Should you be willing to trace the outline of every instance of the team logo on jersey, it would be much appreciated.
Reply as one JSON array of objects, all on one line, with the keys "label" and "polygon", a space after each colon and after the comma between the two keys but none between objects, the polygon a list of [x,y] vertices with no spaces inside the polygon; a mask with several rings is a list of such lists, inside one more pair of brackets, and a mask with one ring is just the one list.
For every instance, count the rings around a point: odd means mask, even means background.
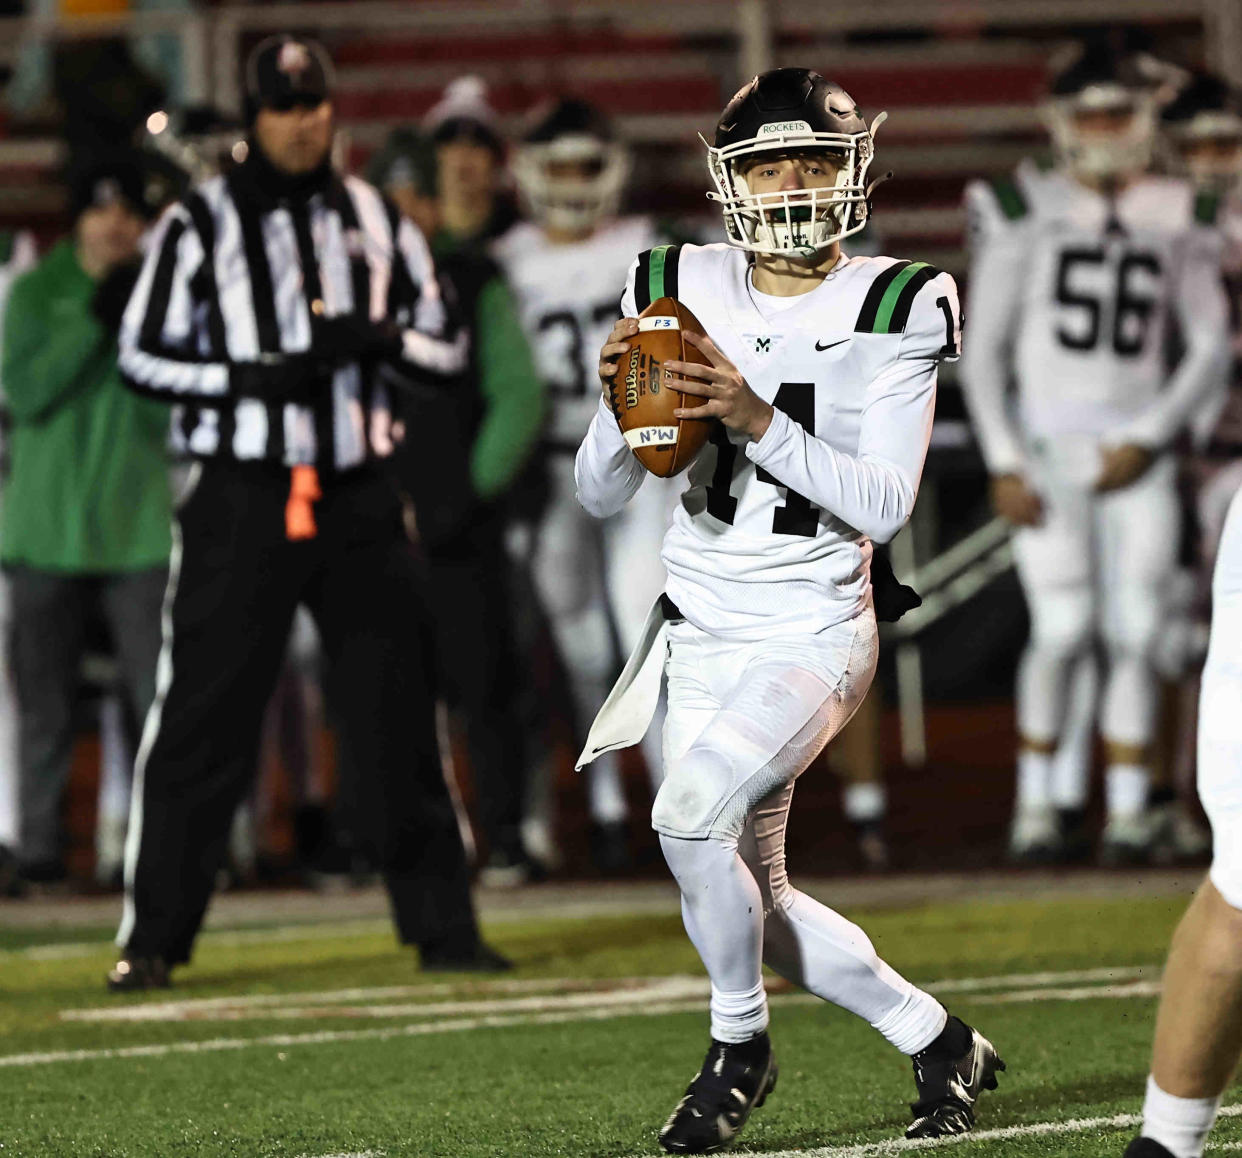
[{"label": "team logo on jersey", "polygon": [[785,334],[776,334],[769,332],[761,333],[753,332],[743,332],[740,337],[755,355],[765,357],[772,354],[781,347],[785,338]]},{"label": "team logo on jersey", "polygon": [[361,229],[352,228],[345,231],[343,239],[347,256],[351,259],[365,256],[365,240]]}]

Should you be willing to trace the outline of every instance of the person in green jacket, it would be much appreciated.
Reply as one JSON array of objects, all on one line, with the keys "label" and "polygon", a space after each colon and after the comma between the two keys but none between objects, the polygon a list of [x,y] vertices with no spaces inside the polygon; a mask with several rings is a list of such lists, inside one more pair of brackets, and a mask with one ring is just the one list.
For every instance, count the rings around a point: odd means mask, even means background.
[{"label": "person in green jacket", "polygon": [[[504,548],[505,504],[542,431],[547,402],[510,291],[496,264],[479,248],[441,228],[436,192],[437,174],[434,146],[410,129],[396,131],[373,162],[368,175],[429,236],[436,265],[471,335],[470,362],[461,389],[445,396],[420,398],[407,406],[403,417],[407,438],[395,461],[414,506],[420,542],[426,555],[440,629],[436,652],[446,696],[463,714],[481,824],[489,852],[481,879],[492,885],[518,884],[539,871],[523,849],[520,831],[525,783],[525,754],[515,700],[522,681],[514,643],[508,557]],[[418,438],[418,430],[435,430],[435,439]]]},{"label": "person in green jacket", "polygon": [[170,551],[170,497],[167,470],[168,414],[166,406],[137,397],[123,386],[117,368],[116,331],[133,283],[141,238],[155,207],[146,201],[152,189],[138,160],[101,161],[76,176],[71,193],[73,233],[13,285],[6,316],[0,366],[11,423],[10,468],[0,531],[0,560],[10,577],[13,626],[8,644],[19,709],[19,859],[24,877],[37,881],[64,876],[58,808],[69,772],[74,737],[73,716],[87,619],[98,608],[109,627],[129,708],[141,722],[154,696],[161,607]]}]

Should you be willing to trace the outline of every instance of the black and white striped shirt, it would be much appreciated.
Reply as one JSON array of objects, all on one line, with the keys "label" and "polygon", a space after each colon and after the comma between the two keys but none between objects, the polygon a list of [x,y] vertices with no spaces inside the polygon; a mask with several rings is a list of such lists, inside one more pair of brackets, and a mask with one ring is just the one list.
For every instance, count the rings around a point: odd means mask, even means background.
[{"label": "black and white striped shirt", "polygon": [[326,318],[356,312],[376,321],[389,317],[403,327],[404,368],[418,378],[458,374],[466,359],[466,335],[452,333],[424,237],[375,188],[357,178],[333,176],[323,191],[305,200],[266,204],[240,194],[235,178],[213,177],[167,211],[155,229],[142,272],[126,311],[119,339],[119,369],[131,387],[175,403],[174,436],[191,456],[314,466],[322,470],[345,470],[391,452],[391,387],[356,362],[342,363],[333,373],[331,387],[312,406],[232,394],[232,365],[310,349],[312,303]]}]

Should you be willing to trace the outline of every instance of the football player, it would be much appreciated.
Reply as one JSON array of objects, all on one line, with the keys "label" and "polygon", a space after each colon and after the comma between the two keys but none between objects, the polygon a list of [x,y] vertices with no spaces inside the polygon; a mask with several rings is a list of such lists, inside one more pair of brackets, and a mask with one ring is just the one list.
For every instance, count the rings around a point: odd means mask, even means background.
[{"label": "football player", "polygon": [[[726,1145],[776,1084],[762,965],[865,1019],[913,1061],[918,1094],[909,1138],[969,1131],[977,1097],[1004,1067],[991,1044],[881,960],[863,930],[791,886],[785,870],[784,836],[795,780],[852,716],[869,688],[876,667],[877,637],[870,576],[872,544],[890,539],[911,515],[930,435],[939,359],[957,357],[960,325],[954,280],[924,263],[843,255],[839,242],[861,230],[867,219],[872,132],[845,91],[813,71],[784,67],[753,78],[724,109],[707,156],[729,244],[666,246],[645,252],[631,265],[618,321],[601,351],[598,373],[606,388],[641,325],[635,316],[661,295],[678,298],[707,331],[684,336],[712,365],[666,362],[667,386],[696,396],[677,416],[712,422],[711,444],[695,461],[663,547],[668,584],[644,625],[641,643],[595,721],[581,763],[642,734],[651,717],[660,674],[667,667],[668,709],[663,736],[665,775],[651,819],[682,896],[683,922],[711,977],[711,1042],[705,1062],[659,1134],[666,1151],[705,1154]],[[651,485],[605,401],[597,400],[591,426],[575,460],[579,499],[596,517],[611,517]]]},{"label": "football player", "polygon": [[[647,217],[616,217],[630,165],[628,154],[604,116],[581,100],[565,99],[539,111],[513,158],[512,167],[521,202],[531,220],[513,227],[493,248],[510,281],[538,367],[550,391],[550,413],[544,438],[549,455],[550,497],[532,538],[530,566],[570,682],[578,717],[589,721],[617,670],[617,642],[628,651],[635,643],[633,633],[665,582],[658,548],[671,516],[677,488],[655,481],[631,507],[599,525],[585,515],[574,496],[573,457],[597,408],[596,354],[620,312],[617,294],[635,253],[661,240],[656,224]],[[588,791],[595,857],[602,868],[621,868],[627,860],[627,810],[617,756],[607,756],[590,768]],[[643,749],[650,772],[657,779],[661,765],[658,744]]]},{"label": "football player", "polygon": [[[971,336],[962,365],[963,385],[990,474],[993,506],[1015,526],[1014,552],[1031,615],[1031,634],[1018,674],[1018,782],[1011,850],[1057,841],[1051,763],[1065,724],[1066,690],[1073,665],[1099,642],[1107,660],[1098,716],[1108,761],[1102,857],[1118,861],[1144,856],[1150,833],[1146,810],[1157,684],[1151,661],[1177,551],[1179,518],[1171,442],[1209,395],[1223,385],[1228,349],[1218,231],[1196,218],[1196,200],[1187,182],[1146,175],[1156,131],[1153,93],[1126,60],[1087,50],[1054,80],[1046,110],[1058,164],[1048,172],[1024,162],[1013,180],[973,183],[966,194],[975,244],[971,272]],[[1184,351],[1171,373],[1166,365],[1167,336],[1176,323]],[[1016,382],[1017,411],[1011,411],[1005,393],[1011,378]]]},{"label": "football player", "polygon": [[1236,1067],[1242,1047],[1242,734],[1238,726],[1238,706],[1242,693],[1242,502],[1235,494],[1225,522],[1212,586],[1212,627],[1199,704],[1198,769],[1199,794],[1212,826],[1214,856],[1210,872],[1175,931],[1165,971],[1143,1113],[1142,1133],[1125,1151],[1126,1158],[1201,1158],[1224,1091]]},{"label": "football player", "polygon": [[1225,237],[1225,284],[1229,303],[1234,358],[1228,390],[1192,417],[1190,446],[1183,460],[1182,497],[1189,534],[1183,534],[1181,588],[1184,592],[1182,614],[1167,633],[1182,646],[1165,648],[1173,662],[1169,677],[1180,682],[1175,710],[1180,728],[1176,750],[1170,754],[1165,784],[1153,790],[1154,811],[1161,819],[1160,840],[1172,858],[1194,857],[1206,851],[1207,840],[1182,796],[1193,782],[1198,680],[1207,638],[1213,568],[1228,506],[1242,481],[1242,362],[1242,325],[1239,321],[1242,298],[1242,202],[1237,193],[1242,170],[1242,100],[1219,79],[1201,74],[1188,79],[1175,99],[1161,110],[1161,127],[1167,169],[1188,178],[1195,187],[1200,216],[1217,218]]}]

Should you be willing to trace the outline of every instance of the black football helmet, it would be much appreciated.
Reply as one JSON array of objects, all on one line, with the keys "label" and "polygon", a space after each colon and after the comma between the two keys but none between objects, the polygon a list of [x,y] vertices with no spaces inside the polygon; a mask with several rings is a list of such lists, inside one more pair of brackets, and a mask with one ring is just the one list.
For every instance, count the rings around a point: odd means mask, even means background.
[{"label": "black football helmet", "polygon": [[1161,123],[1166,155],[1171,170],[1188,175],[1198,186],[1226,193],[1232,191],[1242,177],[1242,98],[1223,81],[1207,74],[1199,74],[1192,77],[1172,101],[1161,110]]},{"label": "black football helmet", "polygon": [[[619,140],[609,120],[597,109],[582,100],[566,98],[537,109],[512,159],[512,170],[519,194],[527,212],[542,225],[572,231],[589,229],[617,211],[630,169],[629,153]],[[558,163],[569,163],[579,170],[571,177],[554,171]]]},{"label": "black football helmet", "polygon": [[[707,144],[709,169],[717,191],[707,195],[721,204],[728,243],[751,252],[808,258],[839,239],[861,231],[869,216],[867,173],[874,156],[874,131],[888,114],[880,113],[869,128],[850,95],[815,71],[799,68],[779,68],[754,77],[727,104],[718,123],[713,144]],[[836,185],[830,188],[753,194],[742,172],[757,153],[802,151],[828,152],[840,160]]]},{"label": "black football helmet", "polygon": [[[1092,180],[1113,180],[1141,173],[1150,167],[1156,139],[1157,83],[1144,71],[1137,56],[1122,54],[1106,44],[1087,44],[1079,47],[1070,63],[1054,74],[1043,110],[1058,162],[1077,176]],[[1102,128],[1090,125],[1091,114],[1115,114],[1119,126]]]}]

